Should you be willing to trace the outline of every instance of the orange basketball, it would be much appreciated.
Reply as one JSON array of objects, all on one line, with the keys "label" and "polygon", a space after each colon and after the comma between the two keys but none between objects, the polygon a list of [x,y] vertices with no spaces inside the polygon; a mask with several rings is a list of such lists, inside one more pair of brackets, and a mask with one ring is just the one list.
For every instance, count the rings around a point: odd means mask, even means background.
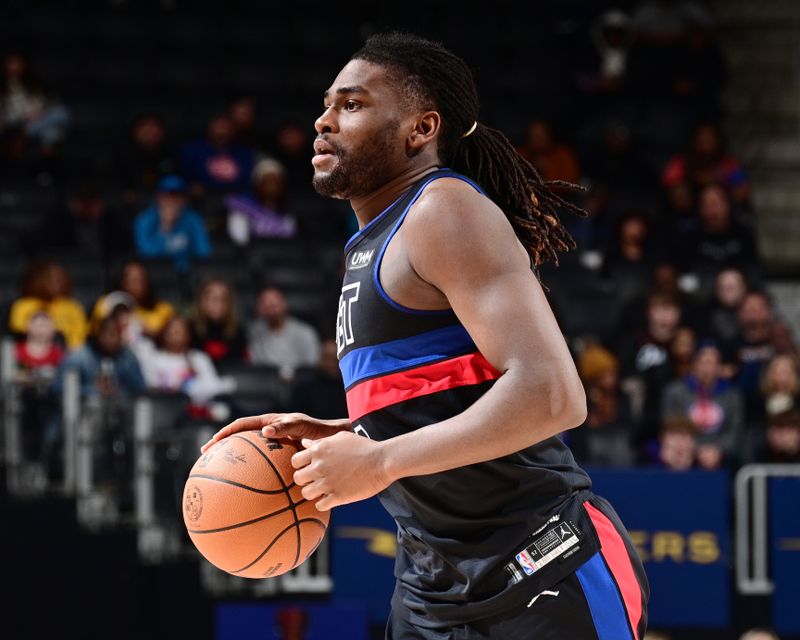
[{"label": "orange basketball", "polygon": [[191,471],[185,486],[182,503],[184,520],[191,540],[203,556],[215,566],[233,575],[251,578],[262,578],[280,575],[294,568],[306,560],[321,542],[329,521],[329,512],[319,512],[313,503],[307,501],[293,480],[292,455],[303,448],[293,440],[267,439],[258,431],[247,431],[230,436],[216,444],[198,459]]}]

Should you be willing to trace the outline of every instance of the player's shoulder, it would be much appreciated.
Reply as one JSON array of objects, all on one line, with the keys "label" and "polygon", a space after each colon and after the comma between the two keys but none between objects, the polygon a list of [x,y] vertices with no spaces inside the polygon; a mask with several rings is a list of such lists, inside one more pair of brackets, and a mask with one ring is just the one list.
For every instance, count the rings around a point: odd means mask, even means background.
[{"label": "player's shoulder", "polygon": [[448,233],[457,231],[462,237],[472,231],[479,233],[497,225],[510,228],[507,218],[500,208],[487,196],[470,183],[457,177],[446,176],[437,179],[428,184],[411,207],[408,225],[428,235],[436,235],[437,230]]}]

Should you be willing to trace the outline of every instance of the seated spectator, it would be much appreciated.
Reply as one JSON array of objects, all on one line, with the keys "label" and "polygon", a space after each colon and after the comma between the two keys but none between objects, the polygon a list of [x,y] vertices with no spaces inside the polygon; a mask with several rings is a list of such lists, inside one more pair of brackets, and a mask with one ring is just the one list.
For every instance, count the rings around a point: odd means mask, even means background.
[{"label": "seated spectator", "polygon": [[162,176],[173,174],[177,171],[177,163],[174,152],[167,143],[165,126],[163,121],[157,114],[147,113],[136,118],[130,130],[128,138],[117,152],[115,161],[114,176],[120,183],[123,201],[127,204],[134,205],[150,201],[155,192],[158,181]]},{"label": "seated spectator", "polygon": [[206,138],[189,143],[183,146],[180,153],[181,174],[189,184],[191,192],[194,196],[199,196],[207,192],[222,194],[231,193],[245,193],[249,188],[250,177],[256,160],[256,153],[252,148],[238,144],[234,138],[235,132],[233,123],[228,115],[222,114],[213,118],[208,125]]},{"label": "seated spectator", "polygon": [[251,362],[256,365],[271,365],[279,368],[282,376],[291,379],[296,368],[304,366],[313,366],[319,361],[320,349],[319,338],[311,325],[289,315],[288,306],[283,292],[275,287],[267,286],[259,292],[256,308],[257,318],[248,328],[248,345]]},{"label": "seated spectator", "polygon": [[57,338],[56,329],[51,317],[43,310],[33,314],[28,322],[26,334],[16,345],[15,354],[16,382],[22,385],[20,397],[21,405],[21,427],[23,454],[26,459],[38,459],[43,461],[50,456],[57,439],[59,402],[52,391],[53,382],[65,352]]},{"label": "seated spectator", "polygon": [[693,189],[686,181],[679,181],[669,186],[663,195],[664,201],[661,208],[660,233],[671,248],[671,254],[676,255],[681,249],[683,240],[696,232],[698,225],[695,196]]},{"label": "seated spectator", "polygon": [[296,380],[292,387],[289,404],[292,411],[297,411],[321,419],[338,419],[348,415],[346,402],[341,373],[338,365],[337,348],[335,341],[330,339],[322,342],[319,361],[313,372],[300,380]]},{"label": "seated spectator", "polygon": [[694,356],[696,352],[697,342],[694,330],[685,326],[681,326],[677,331],[669,346],[669,355],[672,365],[673,377],[676,379],[682,379],[691,373]]},{"label": "seated spectator", "polygon": [[592,26],[592,43],[593,47],[591,59],[585,66],[586,70],[578,76],[578,88],[591,95],[618,94],[623,90],[626,72],[628,51],[633,38],[628,15],[617,9],[607,11],[598,17]]},{"label": "seated spectator", "polygon": [[748,202],[750,189],[748,177],[736,159],[724,151],[718,126],[708,123],[704,123],[697,126],[692,136],[689,148],[685,153],[674,156],[666,165],[662,174],[662,185],[667,189],[680,182],[687,182],[696,190],[715,183],[720,185],[731,194],[733,201],[739,205]]},{"label": "seated spectator", "polygon": [[165,323],[176,312],[168,301],[157,299],[147,269],[141,262],[133,260],[127,262],[123,265],[113,291],[97,300],[92,313],[92,326],[96,327],[102,319],[110,315],[118,304],[130,304],[134,317],[129,331],[135,332],[126,336],[128,341],[135,341],[136,333],[139,329],[144,336],[152,338],[159,334]]},{"label": "seated spectator", "polygon": [[624,302],[628,302],[640,296],[646,292],[654,264],[653,248],[650,241],[650,225],[645,216],[632,210],[620,218],[617,224],[617,231],[605,254],[602,273],[605,278],[614,283],[618,298]]},{"label": "seated spectator", "polygon": [[763,415],[762,400],[759,389],[762,373],[766,365],[777,352],[774,339],[776,326],[779,324],[775,317],[771,302],[767,294],[761,291],[752,291],[745,296],[738,310],[739,335],[725,346],[727,360],[737,369],[736,378],[737,385],[745,395],[747,419],[750,423]]},{"label": "seated spectator", "polygon": [[525,142],[517,151],[536,168],[543,180],[562,180],[574,183],[580,182],[581,170],[577,156],[572,148],[567,144],[555,140],[550,124],[541,119],[535,119],[529,123],[526,132]]},{"label": "seated spectator", "polygon": [[0,132],[7,134],[11,132],[24,136],[24,143],[33,141],[42,155],[52,155],[55,146],[63,140],[70,121],[70,114],[67,108],[47,93],[41,82],[31,70],[28,58],[15,50],[4,56],[3,75],[0,81]]},{"label": "seated spectator", "polygon": [[699,193],[698,202],[699,225],[694,234],[685,238],[683,244],[686,258],[685,269],[698,274],[701,278],[711,282],[721,270],[732,267],[741,270],[752,279],[757,278],[759,261],[755,240],[751,231],[737,223],[732,217],[731,202],[725,189],[717,184],[711,184],[704,187]]},{"label": "seated spectator", "polygon": [[679,303],[682,325],[695,328],[702,324],[701,319],[704,311],[698,303],[694,295],[685,291],[681,288],[678,268],[670,262],[663,261],[656,264],[652,271],[648,290],[632,300],[623,308],[620,327],[625,331],[638,330],[644,329],[647,315],[646,311],[650,295],[658,293],[674,298]]},{"label": "seated spectator", "polygon": [[220,279],[212,278],[203,283],[199,291],[191,324],[192,330],[192,346],[208,355],[216,365],[234,362],[242,362],[246,359],[247,343],[245,333],[237,317],[234,292],[228,283]]},{"label": "seated spectator", "polygon": [[598,345],[589,345],[578,358],[578,371],[586,389],[588,416],[583,426],[566,434],[570,447],[579,461],[596,465],[620,467],[632,466],[634,459],[630,444],[633,422],[629,398],[620,390],[618,374],[619,365],[616,359],[609,351]]},{"label": "seated spectator", "polygon": [[86,338],[87,320],[82,306],[78,301],[70,297],[71,283],[69,275],[61,265],[53,262],[32,263],[25,277],[22,290],[22,296],[13,303],[10,310],[8,328],[12,333],[23,334],[26,330],[30,318],[38,311],[46,311],[64,337],[69,348],[73,349],[81,346]]},{"label": "seated spectator", "polygon": [[297,235],[297,221],[289,211],[287,204],[287,190],[284,167],[278,162],[270,158],[259,161],[254,170],[252,178],[254,189],[254,196],[244,195],[230,195],[226,197],[225,204],[228,210],[227,230],[230,237],[237,245],[247,245],[252,239],[271,238],[289,238]]},{"label": "seated spectator", "polygon": [[739,331],[738,311],[748,291],[747,284],[743,274],[739,269],[729,268],[721,271],[717,274],[714,285],[714,294],[706,316],[706,333],[723,344],[735,339]]},{"label": "seated spectator", "polygon": [[232,99],[228,105],[228,115],[233,126],[234,138],[235,143],[255,150],[262,153],[265,148],[265,137],[259,127],[255,99],[248,95],[240,95]]},{"label": "seated spectator", "polygon": [[644,398],[641,431],[639,435],[642,444],[655,438],[660,421],[659,416],[660,399],[663,387],[673,379],[673,372],[669,354],[670,345],[680,328],[681,314],[679,302],[675,297],[661,293],[653,293],[648,299],[646,311],[646,324],[642,330],[634,331],[622,336],[615,351],[620,359],[621,371],[624,378],[632,377],[641,380],[644,386]]},{"label": "seated spectator", "polygon": [[311,186],[312,170],[308,158],[313,141],[310,137],[308,127],[295,121],[286,121],[280,125],[275,134],[274,144],[270,145],[273,150],[275,159],[279,161],[286,170],[286,177],[290,195],[314,193]]},{"label": "seated spectator", "polygon": [[134,222],[134,233],[137,252],[140,257],[169,257],[173,259],[178,270],[187,272],[192,258],[202,258],[210,255],[211,247],[201,215],[188,205],[184,181],[175,176],[167,176],[160,181],[155,203],[138,214]]},{"label": "seated spectator", "polygon": [[674,471],[687,471],[695,467],[697,451],[697,438],[695,429],[689,420],[683,417],[673,417],[664,422],[659,434],[658,464],[666,469]]},{"label": "seated spectator", "polygon": [[722,378],[722,360],[718,348],[710,342],[700,346],[693,360],[692,372],[683,379],[672,382],[664,389],[661,408],[662,422],[674,417],[687,418],[696,429],[698,443],[697,458],[700,466],[706,469],[717,469],[723,464],[731,464],[743,431],[743,408],[741,395],[730,382]]},{"label": "seated spectator", "polygon": [[140,347],[138,352],[147,386],[151,390],[186,393],[196,407],[208,407],[211,400],[233,391],[233,382],[228,378],[223,378],[218,375],[211,358],[202,351],[191,348],[191,328],[188,320],[184,316],[176,315],[167,321],[156,341],[155,347]]},{"label": "seated spectator", "polygon": [[763,373],[761,384],[761,393],[763,401],[763,413],[765,417],[800,409],[800,378],[796,361],[791,355],[779,353],[772,358],[766,366]]},{"label": "seated spectator", "polygon": [[118,324],[115,318],[109,316],[100,321],[96,333],[89,338],[84,346],[69,353],[63,361],[56,380],[56,390],[59,394],[63,388],[64,375],[67,371],[74,370],[78,371],[80,378],[81,396],[86,397],[99,397],[119,399],[129,399],[143,392],[145,388],[144,380],[138,360],[131,350],[124,346]]},{"label": "seated spectator", "polygon": [[766,428],[756,453],[757,461],[772,463],[790,463],[795,464],[800,462],[800,413],[796,409],[769,416]]}]

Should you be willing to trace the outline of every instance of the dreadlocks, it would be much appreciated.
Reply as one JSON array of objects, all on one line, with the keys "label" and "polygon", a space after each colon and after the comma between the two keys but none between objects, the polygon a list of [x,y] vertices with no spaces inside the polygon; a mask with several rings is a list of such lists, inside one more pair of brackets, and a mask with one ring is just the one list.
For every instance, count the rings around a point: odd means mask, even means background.
[{"label": "dreadlocks", "polygon": [[533,258],[535,268],[548,260],[558,264],[557,252],[573,249],[576,243],[558,218],[557,209],[562,207],[585,217],[586,212],[551,190],[552,186],[571,191],[580,190],[579,186],[563,181],[543,181],[534,167],[519,154],[502,132],[478,123],[479,102],[473,76],[465,62],[438,43],[403,32],[390,32],[371,36],[353,58],[379,65],[396,75],[405,98],[417,106],[438,111],[441,117],[441,133],[439,139],[439,156],[442,163],[474,180],[503,211],[509,220],[517,236]]}]

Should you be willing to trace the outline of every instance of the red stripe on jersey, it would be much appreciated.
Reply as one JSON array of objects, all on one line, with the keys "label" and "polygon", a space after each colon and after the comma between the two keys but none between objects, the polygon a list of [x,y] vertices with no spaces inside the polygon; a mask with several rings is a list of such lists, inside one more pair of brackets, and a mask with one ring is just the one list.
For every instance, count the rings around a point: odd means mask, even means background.
[{"label": "red stripe on jersey", "polygon": [[623,539],[611,521],[600,511],[587,501],[584,505],[596,529],[601,545],[601,552],[620,591],[633,635],[634,640],[639,640],[638,627],[642,614],[642,599],[640,586],[637,580]]},{"label": "red stripe on jersey", "polygon": [[501,374],[484,357],[480,352],[474,353],[363,381],[350,389],[346,395],[349,417],[352,422],[369,413],[406,400],[458,387],[477,384],[499,378]]}]

